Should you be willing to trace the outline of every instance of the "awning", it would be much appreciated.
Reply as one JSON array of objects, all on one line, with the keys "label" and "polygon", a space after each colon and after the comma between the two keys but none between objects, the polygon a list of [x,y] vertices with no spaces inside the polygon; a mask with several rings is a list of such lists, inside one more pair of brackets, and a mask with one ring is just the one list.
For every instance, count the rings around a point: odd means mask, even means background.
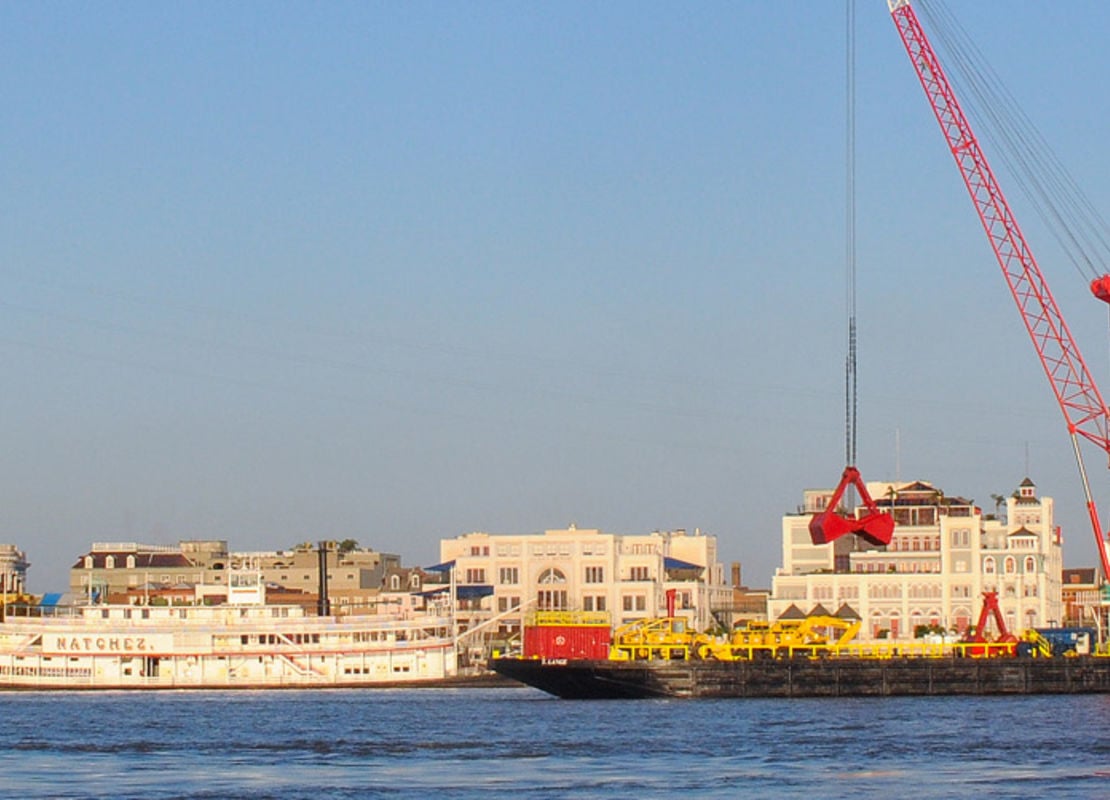
[{"label": "awning", "polygon": [[425,572],[449,572],[455,565],[455,560],[452,560],[423,568]]},{"label": "awning", "polygon": [[669,570],[700,570],[704,567],[693,563],[670,557],[664,557],[664,569]]},{"label": "awning", "polygon": [[457,587],[457,599],[475,599],[493,595],[494,589],[493,585],[462,585]]},{"label": "awning", "polygon": [[64,593],[49,593],[43,595],[40,605],[45,606],[54,607],[62,604]]},{"label": "awning", "polygon": [[[460,585],[456,587],[456,598],[462,600],[475,599],[493,595],[495,588],[491,585]],[[450,591],[450,586],[446,584],[442,584],[430,589],[426,588],[424,591],[413,593],[418,596],[423,597],[430,597]]]}]

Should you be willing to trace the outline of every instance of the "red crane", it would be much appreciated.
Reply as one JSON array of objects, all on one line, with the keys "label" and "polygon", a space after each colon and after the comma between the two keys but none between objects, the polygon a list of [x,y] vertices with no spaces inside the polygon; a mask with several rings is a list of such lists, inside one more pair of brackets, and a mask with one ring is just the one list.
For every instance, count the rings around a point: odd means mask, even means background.
[{"label": "red crane", "polygon": [[[962,642],[969,644],[983,644],[989,646],[981,647],[967,648],[966,652],[971,656],[1014,655],[1019,638],[1009,631],[1000,608],[997,591],[984,591],[983,596],[983,603],[977,623],[973,630],[969,630]],[[993,618],[998,634],[994,640],[989,640],[986,634],[988,622]]]},{"label": "red crane", "polygon": [[[909,1],[888,0],[891,15],[963,179],[1066,421],[1080,475],[1104,577],[1110,579],[1107,545],[1090,488],[1078,438],[1089,439],[1110,455],[1107,408],[1009,206]],[[1110,303],[1110,275],[1094,280],[1091,290],[1098,298]]]}]

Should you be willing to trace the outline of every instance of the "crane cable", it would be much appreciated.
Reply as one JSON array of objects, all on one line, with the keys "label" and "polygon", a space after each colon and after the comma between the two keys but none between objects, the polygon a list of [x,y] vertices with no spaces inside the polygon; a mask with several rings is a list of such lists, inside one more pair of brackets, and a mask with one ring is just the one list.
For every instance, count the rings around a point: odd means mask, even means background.
[{"label": "crane cable", "polygon": [[[853,467],[856,463],[857,453],[857,420],[858,416],[857,383],[856,292],[856,233],[855,150],[855,0],[846,0],[846,137],[846,285],[847,298],[846,303],[848,334],[845,379],[846,464]],[[847,508],[855,508],[855,488],[850,485],[848,489]]]},{"label": "crane cable", "polygon": [[[997,152],[1004,167],[1085,282],[1089,283],[1110,272],[1110,226],[1071,175],[1038,128],[1028,116],[943,0],[918,0],[922,15],[936,34],[936,42],[945,53],[945,61],[955,66],[949,76],[958,93],[964,97],[982,135],[990,144],[992,153]],[[1110,331],[1110,311],[1108,306],[1106,330]],[[1110,339],[1108,335],[1107,357],[1110,362]]]},{"label": "crane cable", "polygon": [[856,245],[855,146],[855,0],[846,0],[846,159],[846,275],[848,336],[845,381],[846,464],[856,465],[857,450],[856,427],[858,411],[857,396],[856,307]]},{"label": "crane cable", "polygon": [[946,52],[945,61],[954,66],[949,76],[960,95],[965,98],[980,131],[990,144],[992,154],[996,152],[1008,173],[1086,282],[1110,272],[1110,227],[1082,190],[971,38],[942,0],[920,0],[919,7],[935,34],[938,47]]}]

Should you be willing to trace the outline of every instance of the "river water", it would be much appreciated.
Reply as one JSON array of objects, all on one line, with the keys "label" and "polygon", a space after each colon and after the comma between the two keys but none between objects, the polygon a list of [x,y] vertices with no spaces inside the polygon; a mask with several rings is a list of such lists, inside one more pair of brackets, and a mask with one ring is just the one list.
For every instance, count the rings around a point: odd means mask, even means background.
[{"label": "river water", "polygon": [[431,798],[661,798],[668,797],[883,798],[1013,797],[1110,798],[1110,696],[927,698],[585,701],[560,701],[529,688],[329,691],[100,693],[0,693],[0,796],[16,798]]}]

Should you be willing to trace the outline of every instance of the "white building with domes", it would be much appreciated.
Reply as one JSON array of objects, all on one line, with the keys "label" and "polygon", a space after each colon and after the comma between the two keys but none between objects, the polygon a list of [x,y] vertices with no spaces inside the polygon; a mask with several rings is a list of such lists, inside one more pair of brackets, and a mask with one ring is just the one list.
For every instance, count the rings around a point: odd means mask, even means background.
[{"label": "white building with domes", "polygon": [[782,519],[782,565],[773,577],[767,617],[775,620],[793,606],[806,614],[819,605],[829,611],[855,615],[863,621],[860,639],[912,639],[923,626],[962,633],[977,621],[984,591],[998,591],[1001,612],[1011,632],[1062,624],[1063,613],[1061,597],[1062,545],[1060,532],[1054,521],[1052,497],[1038,497],[1034,483],[1026,478],[1005,502],[1005,513],[986,514],[970,500],[948,494],[926,482],[866,484],[879,509],[893,515],[896,525],[891,543],[883,548],[849,534],[826,545],[813,545],[808,528],[810,518],[824,510],[833,490],[806,490],[802,508]]}]

